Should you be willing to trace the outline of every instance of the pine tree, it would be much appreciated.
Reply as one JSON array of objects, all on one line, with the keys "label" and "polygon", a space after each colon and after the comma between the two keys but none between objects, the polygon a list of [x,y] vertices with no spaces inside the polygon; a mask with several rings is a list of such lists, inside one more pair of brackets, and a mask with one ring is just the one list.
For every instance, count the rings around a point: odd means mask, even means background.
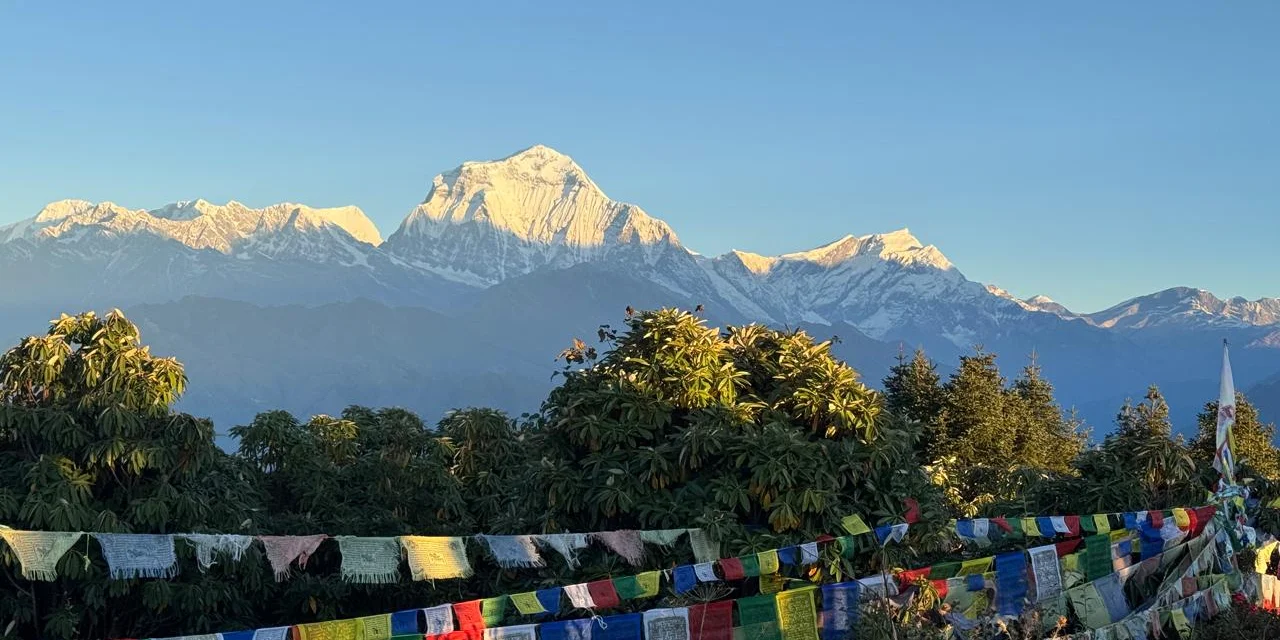
[{"label": "pine tree", "polygon": [[1014,423],[1018,434],[1015,457],[1026,464],[1061,471],[1068,470],[1072,461],[1082,451],[1086,437],[1081,431],[1079,420],[1065,418],[1061,409],[1054,397],[1052,384],[1042,376],[1041,370],[1033,354],[1030,362],[1008,392],[1006,418]]},{"label": "pine tree", "polygon": [[972,355],[961,357],[959,366],[944,387],[943,417],[940,424],[945,435],[941,448],[942,453],[956,457],[962,465],[1011,463],[1016,441],[1016,432],[1006,417],[1005,381],[996,367],[996,355],[979,350]]},{"label": "pine tree", "polygon": [[891,413],[920,425],[924,433],[915,448],[924,461],[934,460],[941,447],[943,434],[939,430],[944,400],[940,377],[933,362],[927,358],[922,349],[917,349],[909,362],[900,351],[898,358],[898,364],[892,367],[888,376],[883,379],[885,407]]},{"label": "pine tree", "polygon": [[1135,406],[1128,399],[1116,419],[1118,429],[1105,440],[1103,450],[1109,462],[1121,476],[1136,476],[1143,501],[1153,508],[1176,506],[1194,498],[1196,467],[1181,436],[1173,440],[1168,406],[1158,388],[1152,384],[1143,401]]},{"label": "pine tree", "polygon": [[1156,437],[1169,438],[1172,432],[1167,404],[1158,388],[1154,384],[1148,388],[1144,402],[1134,405],[1127,399],[1116,419],[1117,429],[1112,436],[1119,441],[1127,443],[1143,441]]},{"label": "pine tree", "polygon": [[[1247,467],[1268,480],[1280,480],[1280,453],[1273,444],[1276,425],[1262,422],[1259,412],[1242,393],[1237,393],[1233,431],[1237,463]],[[1211,468],[1216,448],[1216,434],[1218,401],[1206,403],[1203,411],[1197,416],[1198,432],[1191,445],[1192,456],[1203,469]]]}]

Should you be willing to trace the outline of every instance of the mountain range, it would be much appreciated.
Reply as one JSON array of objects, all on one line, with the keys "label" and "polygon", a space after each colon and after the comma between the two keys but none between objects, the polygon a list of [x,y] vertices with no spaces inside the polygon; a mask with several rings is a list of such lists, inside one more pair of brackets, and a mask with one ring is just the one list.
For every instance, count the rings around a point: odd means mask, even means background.
[{"label": "mountain range", "polygon": [[[1005,375],[1013,375],[1033,353],[1067,403],[1102,433],[1126,397],[1137,397],[1152,382],[1165,389],[1179,430],[1188,430],[1200,405],[1215,396],[1221,339],[1232,341],[1236,382],[1242,389],[1280,374],[1280,299],[1220,299],[1205,291],[1180,287],[1138,297],[1097,313],[1078,314],[1042,295],[1021,300],[998,287],[969,280],[936,246],[923,244],[908,229],[844,237],[820,247],[771,257],[738,250],[710,258],[685,247],[669,225],[633,204],[614,201],[571,158],[545,146],[535,146],[498,161],[465,163],[434,178],[424,198],[386,239],[358,207],[323,208],[287,203],[258,208],[193,200],[149,210],[75,200],[55,201],[33,216],[0,229],[0,337],[5,345],[36,331],[55,313],[123,307],[158,353],[172,353],[186,364],[192,381],[183,408],[213,417],[222,431],[262,410],[281,407],[301,414],[332,413],[351,403],[409,406],[431,419],[452,407],[482,404],[517,412],[535,409],[557,366],[552,357],[573,338],[593,336],[598,325],[619,321],[624,307],[702,306],[712,324],[755,322],[802,328],[820,337],[839,336],[837,351],[875,385],[902,350],[921,347],[946,370],[976,345],[1001,355]],[[1273,407],[1280,383],[1258,387]]]}]

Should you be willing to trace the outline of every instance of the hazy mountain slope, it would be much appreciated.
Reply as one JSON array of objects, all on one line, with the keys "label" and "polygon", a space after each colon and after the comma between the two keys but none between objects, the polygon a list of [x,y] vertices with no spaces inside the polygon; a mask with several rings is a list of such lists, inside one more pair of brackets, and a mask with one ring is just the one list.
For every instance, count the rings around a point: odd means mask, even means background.
[{"label": "hazy mountain slope", "polygon": [[126,310],[156,354],[176,356],[186,365],[191,387],[180,406],[185,410],[214,417],[220,432],[250,419],[258,411],[282,408],[304,416],[319,412],[335,414],[350,404],[407,406],[433,421],[448,409],[476,404],[517,411],[538,405],[551,369],[508,348],[505,336],[486,336],[451,318],[421,309],[389,307],[364,300],[315,307],[287,306],[264,308],[241,302],[193,297],[161,305],[140,305]]}]

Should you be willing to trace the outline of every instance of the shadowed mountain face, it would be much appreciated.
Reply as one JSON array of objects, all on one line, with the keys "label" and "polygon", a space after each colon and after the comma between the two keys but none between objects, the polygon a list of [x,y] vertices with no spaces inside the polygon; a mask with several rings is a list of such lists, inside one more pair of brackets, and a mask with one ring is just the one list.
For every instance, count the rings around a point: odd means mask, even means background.
[{"label": "shadowed mountain face", "polygon": [[123,306],[142,326],[145,340],[186,363],[193,382],[185,407],[213,417],[222,430],[264,409],[335,413],[348,403],[407,405],[432,419],[453,406],[490,405],[513,411],[534,410],[558,366],[551,359],[576,336],[590,341],[600,324],[620,323],[624,307],[703,306],[711,324],[757,322],[802,328],[819,337],[840,336],[836,350],[876,385],[900,350],[921,346],[946,369],[976,344],[1000,354],[1005,373],[1011,377],[1034,351],[1065,404],[1077,406],[1098,432],[1105,432],[1121,402],[1153,383],[1166,387],[1178,428],[1188,431],[1196,409],[1215,395],[1220,338],[1232,340],[1237,383],[1242,390],[1280,371],[1280,300],[1222,300],[1197,289],[1173,289],[1134,299],[1095,314],[1077,314],[1041,295],[1021,301],[994,286],[972,282],[936,248],[904,230],[843,238],[814,249],[772,257],[737,251],[709,258],[685,248],[672,228],[635,205],[614,201],[569,157],[539,145],[498,161],[468,163],[434,178],[425,198],[386,240],[357,207],[319,209],[288,203],[255,209],[236,203],[183,202],[148,211],[80,201],[54,202],[35,216],[0,229],[0,338],[6,344],[41,329],[56,313]]}]

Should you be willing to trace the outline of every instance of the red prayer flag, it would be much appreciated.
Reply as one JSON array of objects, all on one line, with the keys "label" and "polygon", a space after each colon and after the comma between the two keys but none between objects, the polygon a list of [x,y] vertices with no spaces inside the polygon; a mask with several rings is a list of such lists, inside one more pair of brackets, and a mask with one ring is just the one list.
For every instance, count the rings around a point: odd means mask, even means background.
[{"label": "red prayer flag", "polygon": [[1159,511],[1153,510],[1148,512],[1148,516],[1152,526],[1156,528],[1161,528],[1163,525],[1163,514]]},{"label": "red prayer flag", "polygon": [[1082,538],[1075,538],[1055,543],[1057,554],[1060,558],[1075,552],[1082,544],[1084,539]]},{"label": "red prayer flag", "polygon": [[990,518],[989,521],[995,523],[1000,529],[1006,533],[1012,533],[1012,527],[1007,521],[1005,517],[1002,516],[998,517]]},{"label": "red prayer flag", "polygon": [[741,580],[745,578],[745,573],[741,561],[736,558],[725,558],[718,561],[725,580]]},{"label": "red prayer flag", "polygon": [[482,630],[486,627],[481,610],[481,600],[472,600],[463,602],[455,603],[453,607],[458,623],[458,631]]},{"label": "red prayer flag", "polygon": [[919,568],[921,569],[907,570],[903,571],[897,574],[900,587],[903,588],[912,584],[919,578],[927,577],[932,567]]},{"label": "red prayer flag", "polygon": [[1064,520],[1069,530],[1071,536],[1081,536],[1080,521],[1080,516],[1065,516]]},{"label": "red prayer flag", "polygon": [[916,499],[908,497],[904,501],[907,509],[904,518],[907,523],[914,523],[918,522],[920,515],[919,503]]},{"label": "red prayer flag", "polygon": [[596,608],[611,608],[620,605],[620,599],[618,595],[611,579],[606,579],[587,583],[587,589]]},{"label": "red prayer flag", "polygon": [[932,580],[931,584],[937,593],[939,600],[945,599],[948,593],[947,580],[944,579],[940,580]]},{"label": "red prayer flag", "polygon": [[689,620],[690,640],[732,640],[733,634],[733,601],[721,601],[691,606],[688,610]]}]

